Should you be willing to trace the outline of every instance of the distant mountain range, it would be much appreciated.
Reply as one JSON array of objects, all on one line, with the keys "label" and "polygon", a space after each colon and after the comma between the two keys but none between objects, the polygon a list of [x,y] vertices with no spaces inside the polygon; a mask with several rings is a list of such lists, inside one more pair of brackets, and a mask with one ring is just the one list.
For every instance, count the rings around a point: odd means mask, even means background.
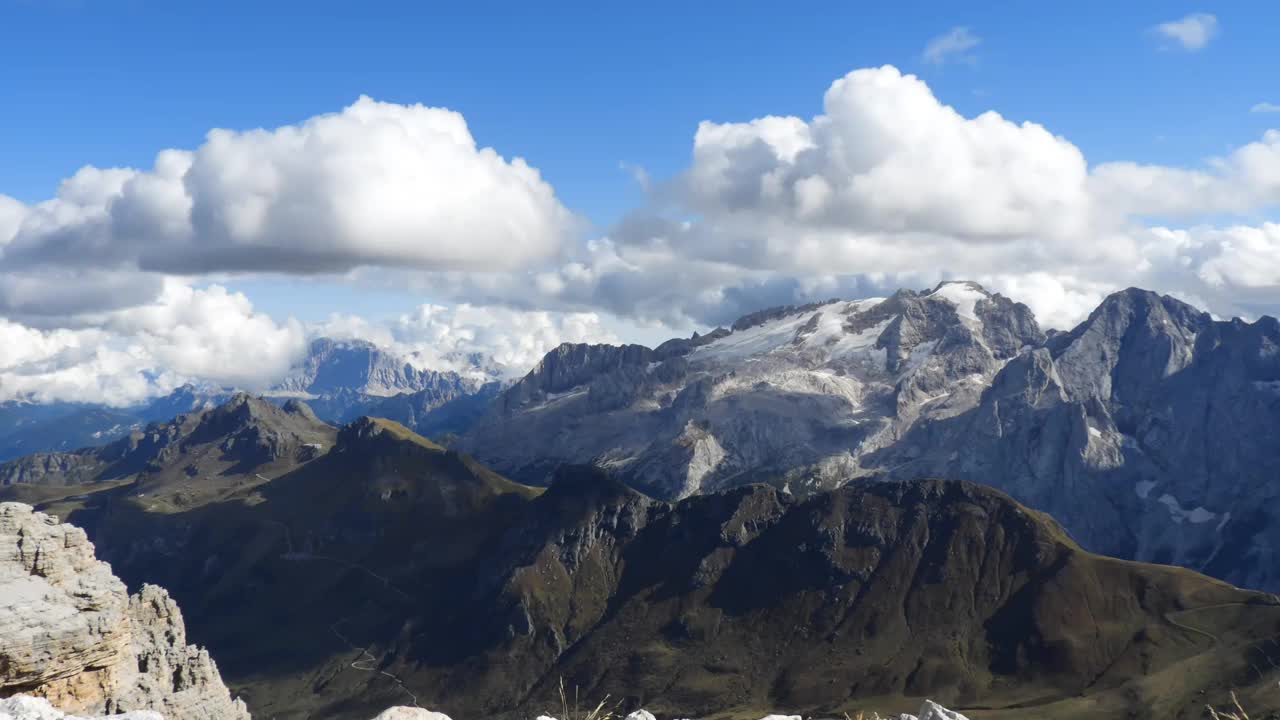
[{"label": "distant mountain range", "polygon": [[[1110,296],[1077,329],[1044,333],[1027,307],[972,283],[956,282],[884,298],[783,307],[753,313],[724,328],[657,346],[561,345],[512,386],[470,375],[422,370],[365,342],[316,340],[306,361],[270,395],[275,403],[303,397],[321,420],[340,425],[362,415],[386,417],[434,438],[458,434],[452,445],[521,483],[544,487],[563,464],[593,464],[650,496],[670,500],[762,482],[800,497],[855,481],[942,478],[986,483],[1039,510],[1050,512],[1086,549],[1114,556],[1186,566],[1251,588],[1280,589],[1280,323],[1273,319],[1219,321],[1180,301],[1133,288]],[[61,450],[140,431],[157,415],[208,406],[230,397],[221,390],[186,388],[130,415],[99,408],[0,407],[4,457],[25,454],[41,442]]]},{"label": "distant mountain range", "polygon": [[[471,373],[417,369],[406,359],[366,341],[319,338],[310,343],[308,354],[296,369],[264,395],[281,404],[290,399],[304,399],[321,419],[340,425],[363,415],[390,417],[436,436],[459,432],[482,413],[502,385],[499,375],[478,356],[461,359],[474,367]],[[0,403],[0,462],[36,452],[66,452],[89,446],[102,445],[145,428],[147,424],[219,405],[239,391],[234,388],[187,384],[144,405],[122,408],[80,403],[39,404],[21,400]]]},{"label": "distant mountain range", "polygon": [[1187,570],[1115,560],[1084,552],[1053,519],[987,487],[957,482],[860,483],[799,496],[764,484],[713,491],[670,502],[641,495],[596,467],[561,466],[545,489],[520,484],[387,420],[362,418],[335,431],[296,400],[282,406],[240,394],[217,408],[185,415],[102,449],[76,453],[63,469],[0,487],[0,500],[22,499],[88,530],[99,553],[128,584],[160,583],[179,601],[191,640],[209,647],[227,683],[257,717],[359,718],[411,699],[460,717],[523,718],[557,705],[560,683],[593,702],[607,695],[626,708],[647,707],[660,714],[755,716],[770,706],[816,716],[915,708],[924,695],[975,718],[1196,717],[1233,687],[1248,701],[1272,691],[1269,646],[1280,636],[1280,598],[1239,589]]}]

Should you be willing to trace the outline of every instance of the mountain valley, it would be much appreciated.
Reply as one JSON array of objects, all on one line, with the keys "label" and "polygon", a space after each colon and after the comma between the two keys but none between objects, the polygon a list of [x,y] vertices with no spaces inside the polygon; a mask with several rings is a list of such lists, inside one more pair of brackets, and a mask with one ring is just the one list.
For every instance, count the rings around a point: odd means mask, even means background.
[{"label": "mountain valley", "polygon": [[[1229,687],[1266,698],[1280,634],[1280,598],[1239,589],[1183,569],[1112,560],[1082,551],[1054,520],[978,484],[940,481],[862,482],[800,495],[754,484],[667,501],[644,496],[594,467],[563,466],[545,489],[513,483],[456,451],[445,449],[388,420],[360,419],[338,430],[315,457],[295,454],[324,429],[303,411],[240,395],[226,405],[175,423],[169,451],[146,449],[141,471],[116,486],[102,469],[89,483],[45,483],[43,503],[89,531],[100,555],[132,587],[148,582],[168,588],[182,608],[191,638],[210,648],[230,688],[260,717],[364,718],[413,699],[456,716],[520,717],[555,704],[561,679],[589,698],[608,696],[655,712],[754,718],[777,706],[818,715],[873,708],[912,710],[929,696],[973,718],[1074,717],[1085,711],[1139,717],[1198,717],[1203,698],[1220,699]],[[181,472],[195,461],[206,473]]]},{"label": "mountain valley", "polygon": [[[1280,605],[1273,557],[1280,428],[1280,333],[1275,320],[1219,322],[1174,299],[1134,290],[1117,293],[1072,332],[1042,332],[1026,307],[967,282],[875,300],[836,301],[757,312],[728,327],[656,347],[561,345],[515,384],[484,383],[456,393],[436,375],[414,375],[421,389],[368,400],[374,378],[385,391],[406,377],[329,346],[314,369],[268,397],[186,390],[166,402],[180,412],[99,447],[31,454],[0,464],[0,500],[27,503],[82,528],[128,587],[164,586],[182,608],[188,635],[215,656],[227,685],[261,718],[367,718],[392,705],[421,704],[458,716],[524,717],[556,705],[561,681],[586,696],[661,713],[756,719],[781,706],[810,715],[913,710],[930,697],[972,718],[1079,717],[1192,718],[1231,690],[1266,703],[1280,672]],[[393,417],[327,421],[310,407],[344,395]],[[413,432],[429,427],[448,447]]]}]

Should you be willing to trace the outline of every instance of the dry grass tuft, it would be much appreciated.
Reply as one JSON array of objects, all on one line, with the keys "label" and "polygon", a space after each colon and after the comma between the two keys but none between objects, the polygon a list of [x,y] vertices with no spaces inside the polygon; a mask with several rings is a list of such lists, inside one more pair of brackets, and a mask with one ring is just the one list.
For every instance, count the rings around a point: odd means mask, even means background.
[{"label": "dry grass tuft", "polygon": [[[1224,709],[1217,709],[1210,705],[1206,705],[1207,717],[1211,720],[1251,720],[1249,715],[1242,706],[1235,691],[1233,689],[1230,693],[1231,703],[1232,707]],[[1267,719],[1278,717],[1276,713],[1266,715]],[[1277,688],[1280,688],[1280,683],[1277,683]]]},{"label": "dry grass tuft", "polygon": [[1235,712],[1227,710],[1219,711],[1210,705],[1206,705],[1207,712],[1211,720],[1250,720],[1249,716],[1242,707],[1234,690],[1232,690],[1230,695]]},{"label": "dry grass tuft", "polygon": [[559,693],[562,707],[561,716],[556,720],[618,720],[621,716],[618,712],[622,703],[621,699],[611,707],[607,705],[611,697],[607,694],[595,707],[584,713],[580,710],[578,689],[575,685],[573,693],[573,705],[570,707],[563,677],[561,677],[559,683]]}]

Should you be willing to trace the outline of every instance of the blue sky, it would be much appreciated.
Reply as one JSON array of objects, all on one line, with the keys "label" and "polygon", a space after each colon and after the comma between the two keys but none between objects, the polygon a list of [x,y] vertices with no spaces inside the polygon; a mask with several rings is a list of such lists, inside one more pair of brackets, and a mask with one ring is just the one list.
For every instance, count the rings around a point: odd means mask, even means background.
[{"label": "blue sky", "polygon": [[[411,2],[150,2],[146,0],[0,0],[0,191],[30,202],[49,197],[58,182],[84,164],[147,167],[160,148],[196,146],[210,127],[274,127],[339,109],[363,93],[384,101],[449,107],[464,113],[478,142],[527,159],[548,177],[567,206],[606,226],[637,201],[637,192],[619,163],[635,163],[661,178],[687,164],[693,131],[700,120],[743,120],[767,114],[810,116],[820,111],[821,93],[834,79],[855,68],[887,64],[921,74],[941,99],[969,116],[994,108],[1010,119],[1038,121],[1081,147],[1092,162],[1120,159],[1176,164],[1193,163],[1255,138],[1275,117],[1248,113],[1254,103],[1280,100],[1274,32],[1280,25],[1280,4],[1259,2],[1216,5],[1223,36],[1197,54],[1165,50],[1152,25],[1201,9],[1199,5],[1167,2],[995,3],[798,3],[783,10],[774,3],[469,3],[466,8]],[[919,58],[927,40],[955,26],[967,26],[983,39],[972,60],[929,68]]]},{"label": "blue sky", "polygon": [[[46,350],[0,362],[0,401],[21,377],[53,382],[26,365],[89,342],[107,348],[64,372],[67,396],[92,386],[115,402],[165,390],[160,384],[112,379],[203,377],[252,386],[288,368],[309,335],[340,332],[423,348],[499,350],[518,367],[561,340],[655,342],[768,305],[923,287],[944,279],[976,279],[1031,306],[1046,325],[1069,328],[1107,293],[1132,284],[1171,293],[1223,317],[1280,312],[1280,131],[1280,112],[1250,112],[1258,104],[1280,105],[1279,4],[1150,2],[1004,3],[468,3],[466,8],[414,2],[153,2],[149,0],[0,0],[0,340]],[[414,104],[460,112],[477,146],[496,149],[500,163],[420,135],[452,127],[444,116],[414,114]],[[945,36],[970,40],[938,63],[926,59],[925,48]],[[234,130],[225,148],[202,155],[214,128]],[[219,374],[229,364],[263,368],[257,375]],[[75,174],[78,191],[45,204]],[[183,151],[153,171],[158,151]],[[1170,23],[1200,39],[1156,29]],[[516,156],[541,173],[528,177]],[[386,127],[403,132],[387,146]]]}]

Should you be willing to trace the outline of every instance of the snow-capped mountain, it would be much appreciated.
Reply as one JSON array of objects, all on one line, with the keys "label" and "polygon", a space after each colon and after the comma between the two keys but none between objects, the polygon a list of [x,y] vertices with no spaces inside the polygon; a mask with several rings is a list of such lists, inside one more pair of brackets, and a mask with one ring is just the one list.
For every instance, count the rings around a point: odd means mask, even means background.
[{"label": "snow-capped mountain", "polygon": [[590,462],[609,469],[635,487],[669,499],[762,480],[799,494],[860,479],[950,478],[991,484],[1058,518],[1088,549],[1126,557],[1181,564],[1253,587],[1280,588],[1280,521],[1280,327],[1275,320],[1219,322],[1183,302],[1135,289],[1115,294],[1077,329],[1045,337],[1027,307],[970,283],[945,283],[928,292],[901,291],[886,299],[832,302],[754,313],[724,330],[649,347],[562,345],[498,399],[491,411],[462,441],[460,446],[514,478],[539,483],[562,462]]},{"label": "snow-capped mountain", "polygon": [[779,308],[743,317],[729,329],[666,343],[657,348],[562,345],[501,397],[495,410],[469,434],[463,446],[516,478],[538,482],[560,461],[595,461],[639,488],[663,497],[678,497],[756,481],[769,481],[797,491],[833,486],[874,470],[863,467],[863,457],[893,443],[918,420],[949,417],[974,407],[998,370],[1025,348],[1039,345],[1045,339],[1028,308],[970,283],[946,283],[927,293],[902,291],[889,298]]},{"label": "snow-capped mountain", "polygon": [[1134,289],[1112,295],[1073,331],[1056,335],[1007,364],[971,411],[916,427],[869,461],[895,479],[934,475],[977,480],[1006,489],[1034,507],[1050,512],[1090,549],[1112,555],[1180,565],[1204,571],[1245,587],[1280,588],[1280,337],[1280,322],[1267,316],[1251,324],[1237,320],[1221,322],[1176,299]]}]

